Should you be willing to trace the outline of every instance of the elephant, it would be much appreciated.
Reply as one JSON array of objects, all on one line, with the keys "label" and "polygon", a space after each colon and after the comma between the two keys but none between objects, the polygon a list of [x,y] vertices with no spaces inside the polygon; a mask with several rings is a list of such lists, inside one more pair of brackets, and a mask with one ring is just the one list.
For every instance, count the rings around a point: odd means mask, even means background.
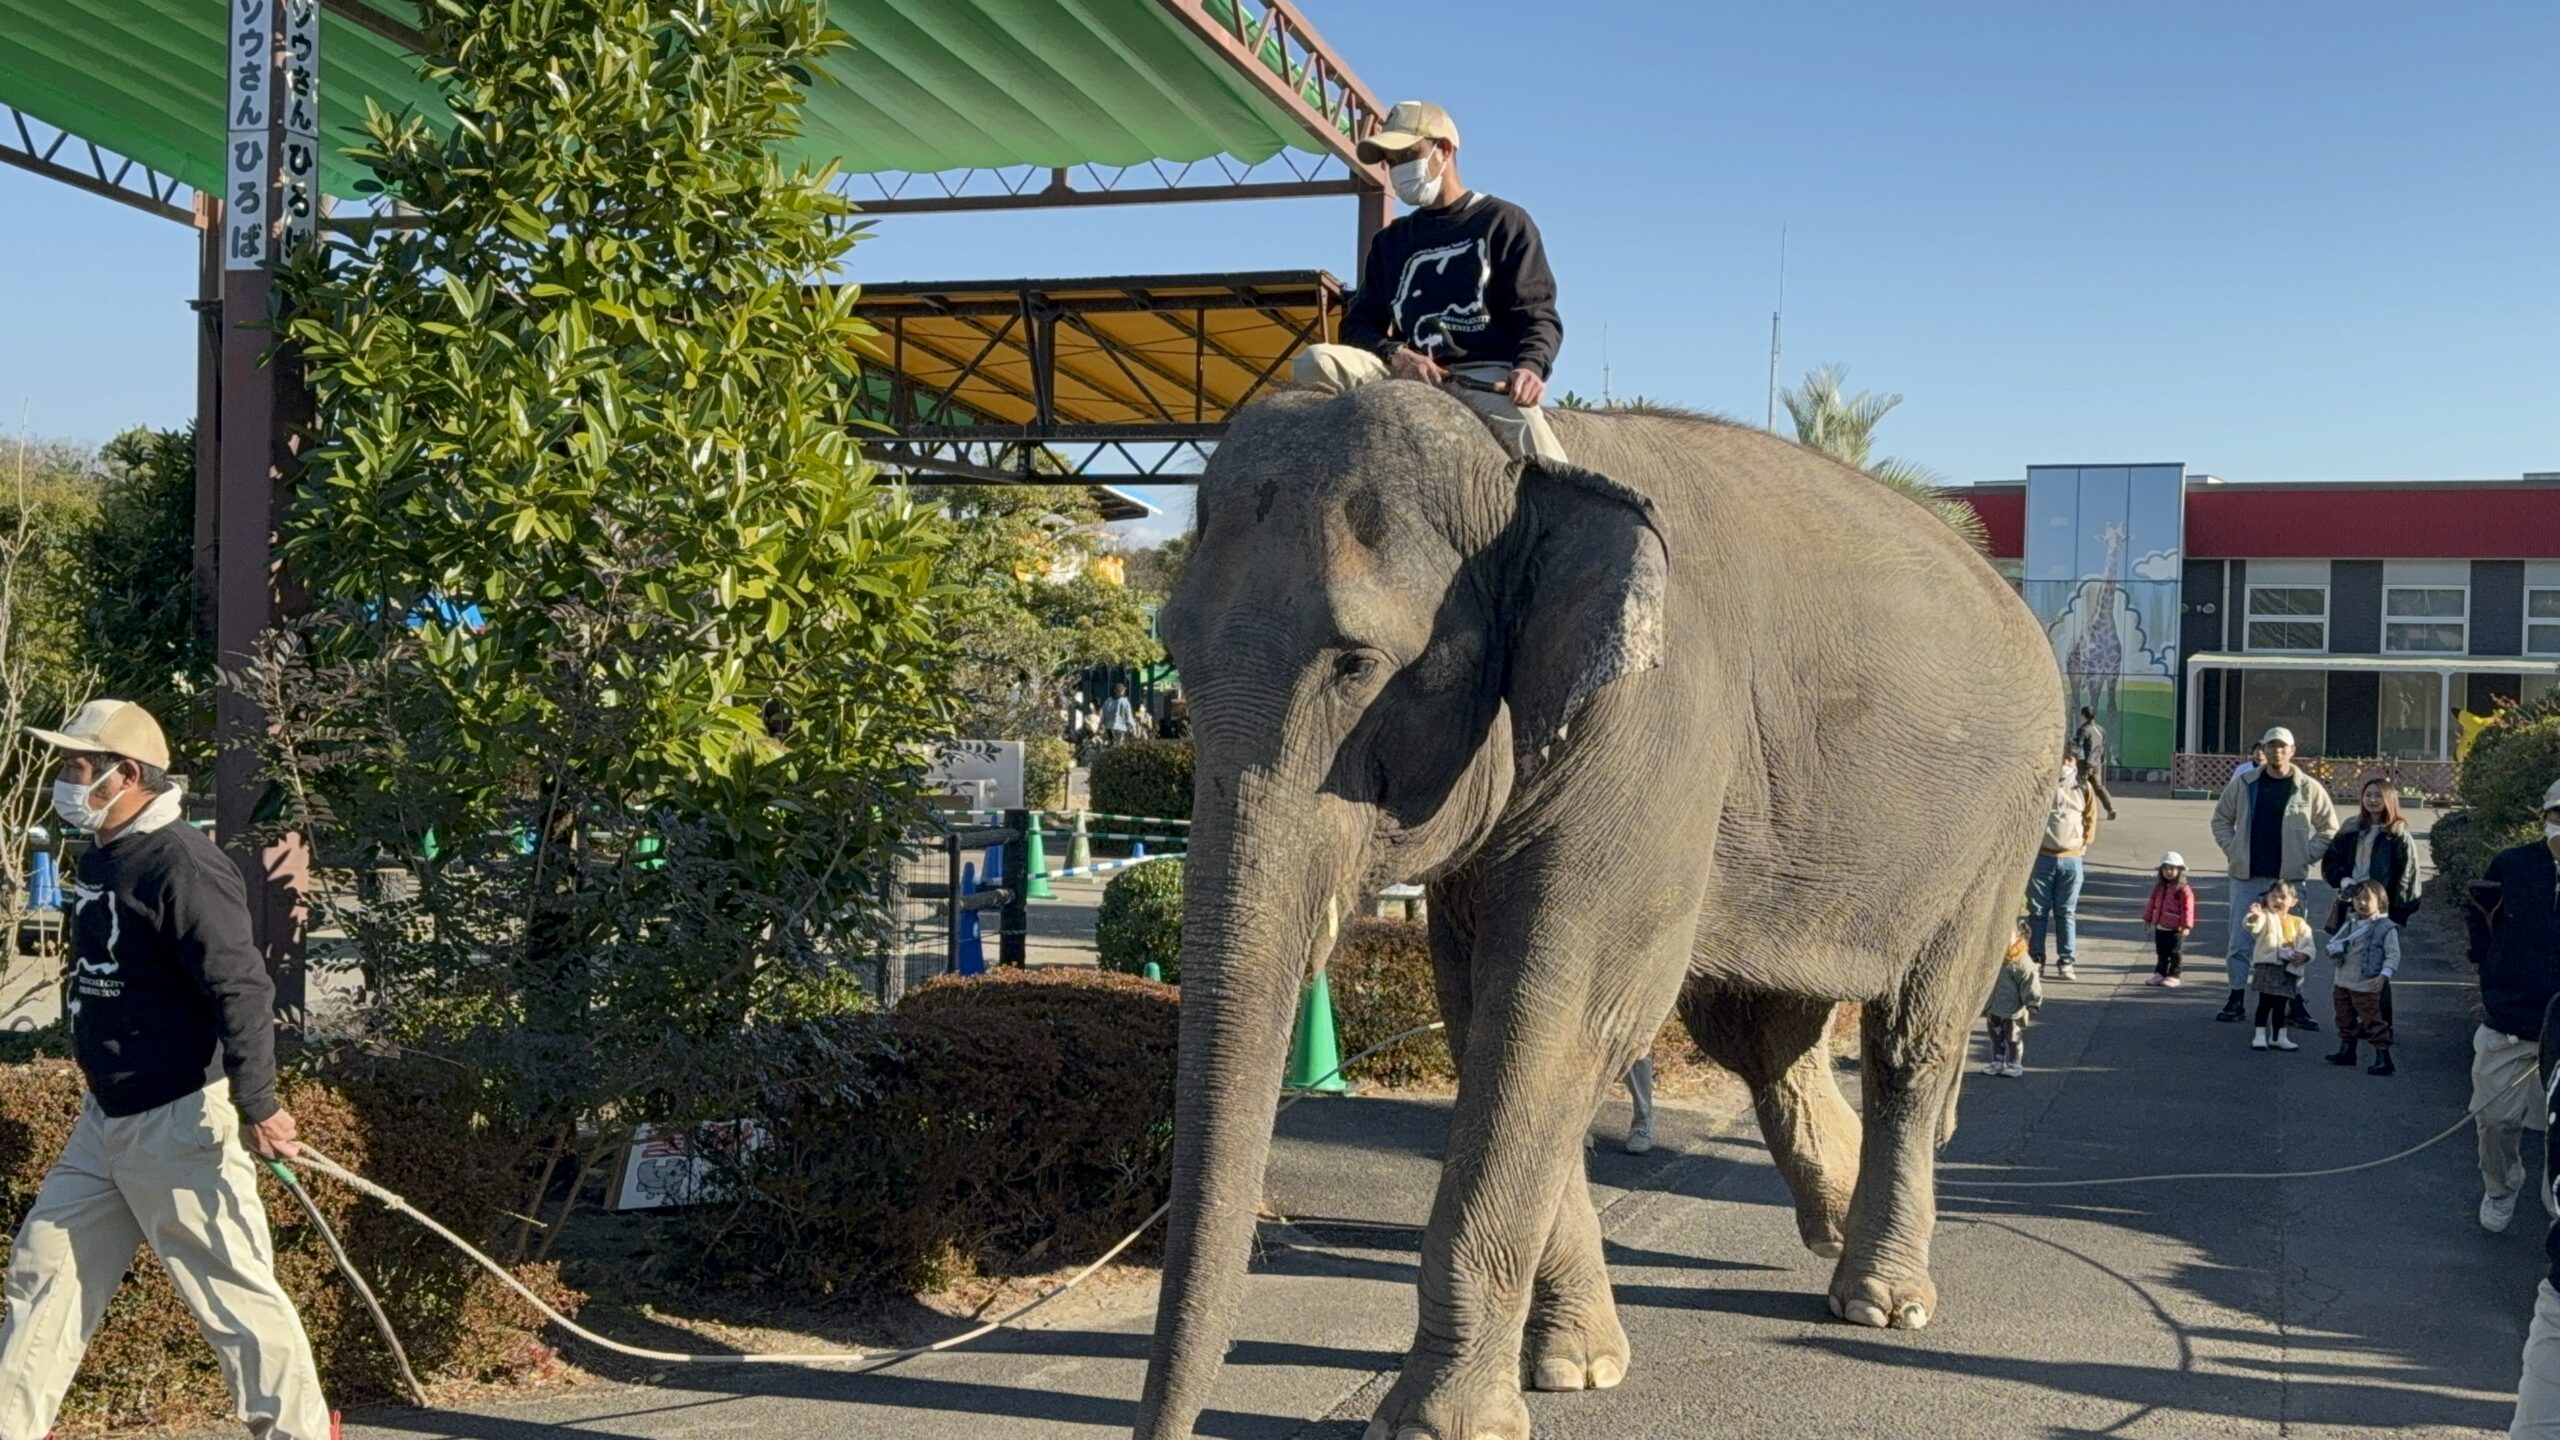
[{"label": "elephant", "polygon": [[[1195,548],[1159,625],[1191,703],[1196,801],[1187,865],[1171,1218],[1138,1437],[1191,1436],[1236,1324],[1287,1044],[1303,984],[1382,883],[1424,882],[1437,1000],[1460,1076],[1441,1177],[1420,1246],[1419,1321],[1407,1359],[1367,1431],[1372,1440],[1526,1440],[1524,1387],[1574,1391],[1617,1384],[1630,1363],[1580,1156],[1598,1105],[1675,1008],[1702,1051],[1744,1079],[1807,1247],[1835,1260],[1829,1308],[1855,1324],[1918,1328],[1938,1302],[1928,1269],[1936,1151],[1950,1136],[1968,1036],[2010,935],[2052,786],[2064,695],[2049,643],[2016,594],[1968,544],[1912,502],[1845,465],[1754,428],[1661,408],[1555,416],[1571,465],[1513,457],[1462,402],[1422,382],[1390,380],[1331,395],[1283,391],[1242,410],[1199,479]],[[1827,1032],[1841,1002],[1862,1002],[1863,1126],[1835,1083]]]}]

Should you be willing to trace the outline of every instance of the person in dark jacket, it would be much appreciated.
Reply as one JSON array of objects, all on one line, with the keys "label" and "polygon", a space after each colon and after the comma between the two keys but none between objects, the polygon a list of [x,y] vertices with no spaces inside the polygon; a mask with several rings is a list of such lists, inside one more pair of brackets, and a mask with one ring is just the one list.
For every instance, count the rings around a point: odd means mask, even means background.
[{"label": "person in dark jacket", "polygon": [[2403,927],[2420,907],[2420,874],[2406,821],[2402,815],[2395,789],[2384,777],[2374,776],[2363,781],[2358,811],[2331,840],[2320,864],[2322,879],[2338,894],[2325,927],[2334,933],[2347,923],[2345,894],[2352,885],[2368,880],[2381,884],[2389,898],[2388,918]]},{"label": "person in dark jacket", "polygon": [[[2512,1440],[2560,1440],[2560,1221],[2545,1229],[2546,1276],[2537,1285],[2537,1298],[2523,1350],[2517,1405],[2508,1434]],[[2553,1184],[2549,1177],[2560,1174],[2560,994],[2544,1010],[2538,1045],[2540,1095],[2530,1101],[2544,1118],[2546,1191]],[[2560,1211],[2560,1195],[2548,1196],[2550,1208]]]},{"label": "person in dark jacket", "polygon": [[[2485,1230],[2505,1231],[2527,1174],[2521,1151],[2523,1130],[2546,1131],[2545,1111],[2521,1080],[2536,1063],[2544,1014],[2560,988],[2560,780],[2545,793],[2541,814],[2544,838],[2502,851],[2491,860],[2481,880],[2472,883],[2466,913],[2471,961],[2478,967],[2484,1020],[2475,1030],[2471,1106],[2476,1120],[2484,1195],[2478,1217]],[[2560,1201],[2545,1191],[2545,1207],[2560,1219]]]},{"label": "person in dark jacket", "polygon": [[1292,376],[1298,384],[1334,393],[1393,377],[1456,387],[1457,396],[1479,411],[1512,453],[1562,461],[1565,457],[1540,406],[1563,337],[1555,283],[1537,226],[1519,205],[1465,187],[1458,175],[1459,132],[1442,106],[1408,100],[1393,107],[1379,131],[1360,142],[1357,153],[1366,164],[1386,163],[1397,197],[1415,209],[1374,235],[1363,258],[1358,289],[1340,324],[1340,343],[1311,346],[1296,360]]},{"label": "person in dark jacket", "polygon": [[254,1434],[285,1440],[329,1440],[331,1425],[305,1329],[273,1271],[273,1251],[250,1151],[281,1160],[296,1156],[296,1123],[276,1099],[274,988],[253,938],[243,879],[230,858],[184,820],[161,727],[140,705],[106,699],[85,704],[61,729],[28,732],[63,752],[52,797],[61,820],[93,837],[71,884],[71,968],[65,1009],[89,1094],[64,1150],[37,1190],[8,1256],[0,1347],[0,1437],[46,1435],[95,1329],[139,1247],[148,1244],[218,1353],[240,1417]]}]

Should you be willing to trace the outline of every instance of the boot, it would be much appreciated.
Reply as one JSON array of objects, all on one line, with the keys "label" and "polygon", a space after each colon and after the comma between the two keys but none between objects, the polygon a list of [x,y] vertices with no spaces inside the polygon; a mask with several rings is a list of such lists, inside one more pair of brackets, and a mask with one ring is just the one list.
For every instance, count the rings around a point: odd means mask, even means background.
[{"label": "boot", "polygon": [[2235,1022],[2244,1019],[2245,991],[2238,989],[2234,989],[2229,992],[2229,997],[2224,1007],[2213,1018],[2219,1022]]},{"label": "boot", "polygon": [[2253,1039],[2250,1046],[2254,1050],[2263,1051],[2269,1048],[2268,1029],[2264,1026],[2255,1026],[2253,1030]]},{"label": "boot", "polygon": [[2396,1073],[2396,1068],[2393,1062],[2390,1046],[2375,1046],[2375,1062],[2366,1068],[2368,1074],[2378,1076],[2389,1076]]},{"label": "boot", "polygon": [[2297,995],[2290,1003],[2286,1023],[2286,1028],[2316,1033],[2321,1027],[2309,1014],[2306,1004]]},{"label": "boot", "polygon": [[2296,1051],[2300,1048],[2285,1028],[2279,1025],[2272,1030],[2271,1041],[2273,1048],[2282,1051]]},{"label": "boot", "polygon": [[2325,1057],[2329,1063],[2342,1066],[2351,1066],[2356,1064],[2358,1060],[2357,1042],[2351,1038],[2342,1038],[2339,1049]]}]

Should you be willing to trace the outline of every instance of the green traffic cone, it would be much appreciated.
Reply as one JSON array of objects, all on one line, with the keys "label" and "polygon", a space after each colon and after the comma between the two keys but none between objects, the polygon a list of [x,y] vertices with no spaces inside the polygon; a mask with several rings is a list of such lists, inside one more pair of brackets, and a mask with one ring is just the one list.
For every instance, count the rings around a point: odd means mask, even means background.
[{"label": "green traffic cone", "polygon": [[1327,971],[1320,968],[1307,988],[1292,1043],[1285,1088],[1335,1094],[1348,1092],[1352,1086],[1339,1072],[1342,1064]]},{"label": "green traffic cone", "polygon": [[1080,871],[1088,869],[1093,864],[1088,833],[1088,812],[1077,811],[1071,840],[1070,867]]},{"label": "green traffic cone", "polygon": [[1032,899],[1053,899],[1054,894],[1046,874],[1046,857],[1042,832],[1043,818],[1041,812],[1033,811],[1029,813],[1025,845],[1027,867],[1029,875],[1025,897]]}]

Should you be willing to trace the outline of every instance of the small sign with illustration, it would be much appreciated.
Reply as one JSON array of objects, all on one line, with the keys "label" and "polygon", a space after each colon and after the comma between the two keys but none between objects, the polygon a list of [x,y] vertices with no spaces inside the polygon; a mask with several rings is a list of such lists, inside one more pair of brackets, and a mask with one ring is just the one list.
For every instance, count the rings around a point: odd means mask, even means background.
[{"label": "small sign with illustration", "polygon": [[626,1150],[607,1201],[609,1210],[626,1211],[696,1204],[726,1198],[721,1171],[763,1147],[767,1132],[752,1120],[703,1123],[688,1134],[640,1125]]}]

